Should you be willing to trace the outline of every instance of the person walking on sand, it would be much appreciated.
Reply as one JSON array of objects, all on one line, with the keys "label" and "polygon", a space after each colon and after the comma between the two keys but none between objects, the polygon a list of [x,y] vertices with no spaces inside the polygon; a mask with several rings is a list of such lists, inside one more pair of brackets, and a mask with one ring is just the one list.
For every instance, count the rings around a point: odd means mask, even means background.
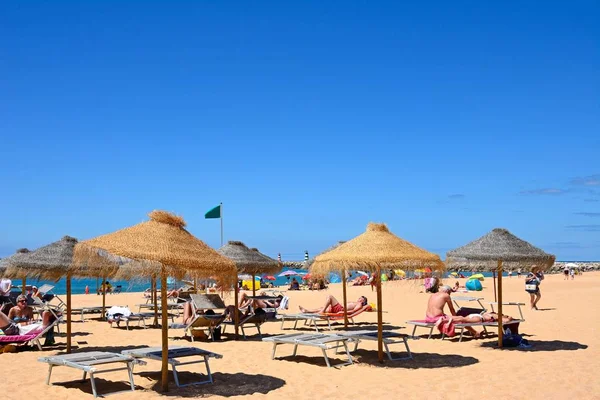
[{"label": "person walking on sand", "polygon": [[538,310],[537,304],[541,298],[541,292],[539,287],[541,282],[544,278],[544,275],[539,268],[534,266],[531,271],[527,276],[525,282],[525,289],[530,295],[530,305],[532,310]]},{"label": "person walking on sand", "polygon": [[564,280],[568,280],[569,276],[569,268],[565,266],[563,272],[564,276]]},{"label": "person walking on sand", "polygon": [[575,269],[572,267],[571,266],[570,272],[571,280],[574,280],[575,273]]},{"label": "person walking on sand", "polygon": [[518,268],[517,273],[517,277],[520,278],[521,276],[521,268]]}]

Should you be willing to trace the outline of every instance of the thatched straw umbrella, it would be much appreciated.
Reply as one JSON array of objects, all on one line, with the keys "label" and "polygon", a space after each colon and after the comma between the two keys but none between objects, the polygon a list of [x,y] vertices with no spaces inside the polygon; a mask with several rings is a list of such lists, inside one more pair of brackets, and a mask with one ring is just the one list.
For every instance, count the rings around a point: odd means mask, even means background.
[{"label": "thatched straw umbrella", "polygon": [[[71,267],[73,263],[74,248],[78,241],[74,238],[69,236],[64,236],[61,240],[42,247],[34,251],[21,254],[17,257],[8,260],[7,274],[14,276],[33,277],[40,279],[47,279],[56,280],[66,276],[67,347],[66,352],[71,353],[71,310],[72,306],[71,299],[71,286],[72,276]],[[99,259],[95,262],[104,262],[109,274],[113,274],[116,270],[117,266],[103,259]],[[87,276],[85,265],[78,269],[80,276]],[[104,312],[105,299],[103,293],[103,314]]]},{"label": "thatched straw umbrella", "polygon": [[504,228],[497,228],[482,237],[452,251],[447,252],[447,265],[465,265],[465,259],[471,265],[481,266],[482,264],[494,269],[498,274],[498,347],[502,347],[503,330],[502,323],[502,278],[503,264],[512,267],[521,267],[530,268],[534,265],[544,269],[554,264],[555,256],[547,253],[514,235]]},{"label": "thatched straw umbrella", "polygon": [[[8,275],[8,267],[11,261],[20,257],[25,254],[29,253],[31,251],[26,248],[19,248],[14,254],[10,256],[0,260],[0,275]],[[22,278],[22,294],[25,295],[26,293],[26,277],[21,275],[17,276],[16,275],[12,275],[13,278],[18,277]]]},{"label": "thatched straw umbrella", "polygon": [[106,252],[113,256],[124,257],[123,268],[135,268],[140,273],[150,276],[160,274],[161,280],[162,332],[162,365],[161,384],[163,392],[168,390],[168,326],[167,303],[167,276],[183,277],[187,274],[206,277],[219,276],[225,281],[230,281],[236,272],[235,266],[232,261],[218,253],[184,229],[186,224],[183,218],[164,211],[154,211],[149,214],[150,220],[118,231],[81,242],[75,248],[74,261],[78,263],[83,262],[92,262],[94,257]]},{"label": "thatched straw umbrella", "polygon": [[[243,242],[237,241],[228,241],[228,243],[217,250],[221,254],[231,260],[235,265],[237,269],[235,276],[236,282],[234,300],[236,308],[238,304],[238,296],[237,273],[252,274],[252,280],[253,296],[255,296],[255,274],[274,273],[281,269],[281,264],[277,261],[272,259],[261,253],[256,249],[254,250],[247,247]],[[237,314],[236,312],[235,324],[236,336],[238,333],[238,327]]]},{"label": "thatched straw umbrella", "polygon": [[396,236],[390,232],[385,224],[368,223],[366,232],[343,244],[334,249],[316,257],[310,269],[312,273],[323,275],[335,270],[339,271],[350,270],[367,270],[376,274],[377,292],[378,338],[378,351],[379,361],[383,363],[383,334],[382,311],[381,280],[381,268],[392,269],[396,268],[411,269],[429,267],[440,270],[445,268],[438,255],[431,253],[412,244]]}]

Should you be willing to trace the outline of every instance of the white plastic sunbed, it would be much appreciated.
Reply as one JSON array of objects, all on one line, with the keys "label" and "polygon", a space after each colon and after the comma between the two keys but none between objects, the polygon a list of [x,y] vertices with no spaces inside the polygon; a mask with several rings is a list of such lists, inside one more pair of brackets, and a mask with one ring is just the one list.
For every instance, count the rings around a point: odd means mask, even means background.
[{"label": "white plastic sunbed", "polygon": [[[413,359],[407,340],[409,337],[408,335],[390,331],[383,331],[383,346],[390,361],[404,360]],[[354,339],[355,345],[353,351],[356,351],[361,340],[376,341],[378,340],[378,332],[371,330],[361,330],[359,331],[336,331],[337,335],[348,337]],[[389,347],[391,344],[403,343],[406,350],[407,356],[401,357],[392,357]]]},{"label": "white plastic sunbed", "polygon": [[297,352],[298,346],[302,346],[315,347],[321,349],[327,365],[327,367],[331,367],[331,365],[327,354],[327,350],[343,348],[345,351],[349,361],[339,364],[339,366],[350,365],[353,363],[347,343],[349,341],[354,341],[350,337],[333,334],[314,334],[296,333],[281,335],[261,339],[264,341],[273,343],[272,359],[275,359],[276,347],[283,344],[290,344],[294,345],[293,356],[296,356]]},{"label": "white plastic sunbed", "polygon": [[[102,373],[112,372],[122,370],[127,370],[128,372],[131,391],[135,390],[133,375],[133,364],[138,363],[145,364],[144,362],[136,361],[133,357],[122,355],[117,353],[93,351],[80,353],[52,356],[39,358],[38,361],[49,364],[48,374],[46,384],[50,386],[50,380],[53,367],[58,366],[65,366],[77,369],[83,371],[83,376],[82,380],[85,381],[87,374],[89,373],[92,390],[94,397],[97,397],[97,393],[95,381],[95,375]],[[119,367],[102,370],[98,370],[97,366],[115,363],[125,363],[126,367]]]},{"label": "white plastic sunbed", "polygon": [[[85,315],[83,314],[90,313],[101,313],[103,308],[102,306],[89,306],[91,307],[72,308],[71,310],[71,314],[73,314],[80,313],[82,322],[85,321]],[[104,309],[107,310],[111,307],[109,306],[105,306]]]},{"label": "white plastic sunbed", "polygon": [[[209,358],[222,359],[222,355],[203,350],[196,347],[189,347],[176,346],[168,348],[168,362],[171,366],[175,382],[178,387],[182,387],[202,384],[213,383],[212,374],[209,365]],[[180,384],[177,369],[178,366],[189,365],[199,363],[204,363],[207,371],[207,379],[184,384]],[[121,351],[123,355],[130,356],[137,359],[144,358],[160,361],[162,360],[162,347],[147,347],[145,348]],[[201,360],[197,360],[183,362],[178,360],[180,358],[187,358],[189,357],[201,357]]]}]

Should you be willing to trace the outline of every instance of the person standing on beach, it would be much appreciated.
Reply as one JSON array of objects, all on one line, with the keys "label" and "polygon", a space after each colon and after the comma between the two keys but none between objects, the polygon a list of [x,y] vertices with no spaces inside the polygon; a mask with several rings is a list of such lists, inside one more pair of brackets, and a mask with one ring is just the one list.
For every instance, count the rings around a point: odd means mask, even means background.
[{"label": "person standing on beach", "polygon": [[530,295],[530,304],[532,310],[538,310],[537,304],[541,298],[541,292],[539,287],[541,282],[544,278],[544,275],[538,267],[533,267],[531,271],[526,278],[525,285],[525,289]]},{"label": "person standing on beach", "polygon": [[575,273],[575,269],[572,267],[570,270],[571,281],[572,280],[574,280]]},{"label": "person standing on beach", "polygon": [[509,270],[508,273],[508,277],[511,278],[512,278],[512,273],[513,275],[512,270]]},{"label": "person standing on beach", "polygon": [[563,271],[564,276],[564,280],[568,280],[569,276],[569,268],[565,266],[565,267]]},{"label": "person standing on beach", "polygon": [[517,273],[517,277],[520,278],[521,276],[521,268],[518,268]]}]

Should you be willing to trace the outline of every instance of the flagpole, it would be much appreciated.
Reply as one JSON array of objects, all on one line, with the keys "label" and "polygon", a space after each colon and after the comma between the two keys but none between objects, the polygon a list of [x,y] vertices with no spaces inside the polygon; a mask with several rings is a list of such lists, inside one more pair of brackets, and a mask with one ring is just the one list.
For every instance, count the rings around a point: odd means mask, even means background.
[{"label": "flagpole", "polygon": [[221,231],[221,245],[222,247],[224,243],[223,242],[223,204],[221,201],[220,205],[220,209]]}]

